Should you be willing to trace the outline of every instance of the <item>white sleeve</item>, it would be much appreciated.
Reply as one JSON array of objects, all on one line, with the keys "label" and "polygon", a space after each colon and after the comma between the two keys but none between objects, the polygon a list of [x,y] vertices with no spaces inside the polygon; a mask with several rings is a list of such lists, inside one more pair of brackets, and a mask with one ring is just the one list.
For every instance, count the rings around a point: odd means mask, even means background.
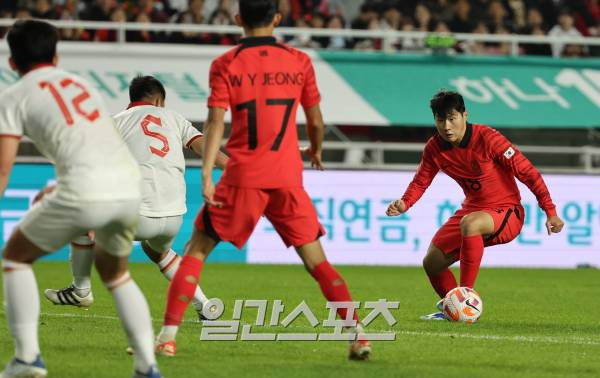
[{"label": "white sleeve", "polygon": [[195,140],[203,135],[200,131],[193,126],[191,122],[186,119],[182,116],[179,116],[177,124],[180,130],[181,135],[182,139],[182,144],[187,148],[189,148],[191,143]]},{"label": "white sleeve", "polygon": [[0,96],[0,136],[11,136],[20,138],[23,134],[23,123],[24,125],[23,115],[19,103],[13,99],[9,98],[13,96],[7,96],[5,91],[5,96]]}]

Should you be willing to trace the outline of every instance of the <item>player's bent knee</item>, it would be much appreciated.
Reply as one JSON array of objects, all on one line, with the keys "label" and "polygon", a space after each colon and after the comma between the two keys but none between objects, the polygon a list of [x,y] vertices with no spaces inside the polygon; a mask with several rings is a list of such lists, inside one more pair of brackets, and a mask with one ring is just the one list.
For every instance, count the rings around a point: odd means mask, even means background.
[{"label": "player's bent knee", "polygon": [[461,234],[464,235],[471,235],[481,233],[482,223],[483,223],[480,218],[474,215],[469,215],[464,216],[461,220],[460,224]]}]

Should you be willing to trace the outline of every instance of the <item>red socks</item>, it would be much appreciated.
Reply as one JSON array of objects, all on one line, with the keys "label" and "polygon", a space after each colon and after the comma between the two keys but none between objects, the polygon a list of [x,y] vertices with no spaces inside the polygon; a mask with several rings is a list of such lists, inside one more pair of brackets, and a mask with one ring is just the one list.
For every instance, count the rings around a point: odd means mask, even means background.
[{"label": "red socks", "polygon": [[439,298],[444,298],[447,293],[458,286],[454,274],[447,268],[437,275],[428,275],[431,284],[437,293],[441,297]]},{"label": "red socks", "polygon": [[[311,274],[319,284],[322,292],[326,299],[331,302],[335,302],[352,301],[352,299],[348,289],[344,281],[337,271],[332,267],[328,261],[322,261],[311,273]],[[341,319],[346,319],[347,309],[345,308],[338,308],[338,314]],[[358,316],[355,310],[352,318],[358,322]]]},{"label": "red socks", "polygon": [[461,249],[460,252],[460,286],[473,288],[476,279],[478,274],[483,254],[484,246],[482,235],[474,235],[472,236],[463,236]]},{"label": "red socks", "polygon": [[194,295],[203,265],[203,262],[197,258],[186,255],[181,260],[179,267],[172,280],[168,288],[167,303],[164,319],[164,326],[176,326],[180,325],[182,318],[189,303]]}]

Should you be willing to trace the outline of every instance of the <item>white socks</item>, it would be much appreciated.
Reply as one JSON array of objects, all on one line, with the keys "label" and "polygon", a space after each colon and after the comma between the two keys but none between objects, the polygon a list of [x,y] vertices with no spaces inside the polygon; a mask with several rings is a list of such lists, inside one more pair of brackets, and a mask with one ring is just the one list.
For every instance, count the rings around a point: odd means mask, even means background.
[{"label": "white socks", "polygon": [[156,360],[154,352],[154,336],[149,308],[145,298],[139,288],[131,278],[128,271],[125,274],[116,280],[105,284],[113,296],[118,313],[128,338],[130,345],[133,349],[135,354],[135,369],[141,372],[145,372],[149,370],[151,366],[156,365]]},{"label": "white socks", "polygon": [[2,261],[3,270],[4,298],[9,329],[15,341],[15,356],[19,359],[28,363],[33,362],[40,352],[37,333],[40,307],[37,284],[30,264],[26,264],[7,260]]},{"label": "white socks", "polygon": [[87,235],[83,235],[74,239],[71,244],[70,255],[70,260],[73,277],[73,284],[76,294],[82,297],[84,297],[88,295],[91,289],[91,271],[94,260],[94,253],[93,249],[94,243]]},{"label": "white socks", "polygon": [[[175,253],[172,249],[167,252],[167,254],[158,264],[160,270],[167,279],[171,281],[177,270],[179,266],[181,259],[176,252]],[[201,311],[204,303],[208,302],[208,299],[203,292],[199,286],[197,286],[192,301],[193,306],[197,311]]]}]

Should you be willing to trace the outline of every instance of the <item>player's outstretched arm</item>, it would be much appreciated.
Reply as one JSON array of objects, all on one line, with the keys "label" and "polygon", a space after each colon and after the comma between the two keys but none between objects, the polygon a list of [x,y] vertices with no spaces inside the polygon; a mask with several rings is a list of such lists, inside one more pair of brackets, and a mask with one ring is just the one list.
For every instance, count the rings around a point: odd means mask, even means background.
[{"label": "player's outstretched arm", "polygon": [[545,212],[548,218],[546,222],[546,227],[549,235],[560,232],[562,230],[564,223],[561,218],[557,215],[556,208],[552,200],[548,189],[541,175],[537,169],[509,140],[496,130],[491,130],[486,137],[485,141],[490,155],[500,164],[510,171],[516,178],[527,186],[531,192],[535,195],[539,205]]},{"label": "player's outstretched arm", "polygon": [[396,216],[405,212],[419,200],[431,183],[439,171],[439,169],[433,157],[435,151],[428,142],[425,147],[423,153],[422,158],[413,179],[408,186],[403,196],[390,204],[386,213],[389,216]]},{"label": "player's outstretched arm", "polygon": [[[203,156],[204,142],[204,136],[196,139],[191,143],[190,147],[197,155],[201,157]],[[215,162],[215,165],[217,168],[224,169],[226,165],[228,160],[228,156],[222,152],[218,151]]]},{"label": "player's outstretched arm", "polygon": [[226,110],[220,107],[210,107],[208,117],[204,127],[204,145],[202,153],[203,159],[202,177],[203,195],[204,199],[209,206],[215,206],[220,207],[223,205],[213,200],[215,189],[214,183],[212,179],[212,173],[219,150],[224,131],[224,118]]},{"label": "player's outstretched arm", "polygon": [[324,132],[324,123],[321,111],[318,104],[305,109],[304,108],[306,119],[306,127],[310,143],[310,147],[302,151],[311,159],[311,167],[315,168],[319,170],[324,170],[324,168],[321,160],[323,136]]},{"label": "player's outstretched arm", "polygon": [[21,139],[16,137],[10,136],[0,136],[0,195],[3,195],[4,191],[6,188],[16,157],[20,140]]}]

